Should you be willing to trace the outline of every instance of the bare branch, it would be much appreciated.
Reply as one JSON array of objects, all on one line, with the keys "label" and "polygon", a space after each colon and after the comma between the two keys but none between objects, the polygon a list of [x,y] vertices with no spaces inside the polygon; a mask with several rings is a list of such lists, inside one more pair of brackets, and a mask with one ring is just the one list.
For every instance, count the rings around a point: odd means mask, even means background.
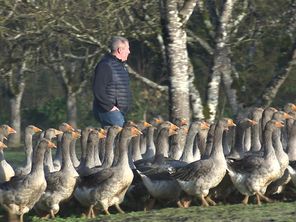
[{"label": "bare branch", "polygon": [[167,94],[168,90],[168,87],[166,86],[162,86],[144,77],[139,74],[129,66],[127,66],[128,70],[129,73],[134,77],[144,83],[148,86],[152,88],[156,89],[162,92],[166,92]]},{"label": "bare branch", "polygon": [[185,0],[184,4],[182,8],[179,13],[179,15],[182,19],[182,23],[185,24],[186,24],[190,17],[197,3],[197,0]]},{"label": "bare branch", "polygon": [[282,85],[289,75],[291,71],[296,65],[296,43],[294,43],[293,51],[292,52],[291,59],[283,69],[274,77],[271,80],[268,84],[264,91],[257,101],[256,104],[259,105],[265,106],[265,107],[270,105],[272,101],[275,97],[277,94],[279,89]]},{"label": "bare branch", "polygon": [[75,55],[71,53],[65,53],[64,55],[65,57],[79,60],[83,60],[97,56],[99,53],[100,55],[101,50],[96,50],[95,52],[89,55],[85,56],[81,56]]},{"label": "bare branch", "polygon": [[205,41],[192,32],[191,30],[187,30],[188,36],[189,34],[188,38],[188,42],[189,44],[193,44],[195,42],[199,43],[208,53],[209,55],[213,55],[214,53],[214,49]]}]

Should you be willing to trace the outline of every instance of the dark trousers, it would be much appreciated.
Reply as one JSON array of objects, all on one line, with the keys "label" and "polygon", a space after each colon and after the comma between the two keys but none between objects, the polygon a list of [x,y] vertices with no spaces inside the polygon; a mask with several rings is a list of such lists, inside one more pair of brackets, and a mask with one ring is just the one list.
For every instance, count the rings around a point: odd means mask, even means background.
[{"label": "dark trousers", "polygon": [[96,120],[100,122],[102,127],[109,126],[117,125],[123,127],[125,120],[123,112],[117,111],[101,112],[97,110],[93,110]]}]

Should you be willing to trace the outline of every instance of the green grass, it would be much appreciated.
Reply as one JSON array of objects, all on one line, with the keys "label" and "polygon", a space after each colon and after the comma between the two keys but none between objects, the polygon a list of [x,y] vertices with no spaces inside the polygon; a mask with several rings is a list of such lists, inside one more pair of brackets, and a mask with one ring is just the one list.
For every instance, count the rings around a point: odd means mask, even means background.
[{"label": "green grass", "polygon": [[[105,221],[123,222],[134,221],[147,221],[151,222],[155,221],[182,221],[186,222],[197,221],[246,221],[283,221],[287,222],[296,220],[296,203],[290,202],[291,203],[277,202],[278,203],[264,204],[262,206],[252,205],[245,206],[241,204],[229,205],[220,205],[206,208],[198,206],[194,206],[187,209],[173,208],[165,208],[157,210],[153,210],[148,212],[132,212],[124,214],[113,214],[109,216],[100,215],[95,219],[85,219],[78,217],[57,218],[53,221],[63,222]],[[41,220],[34,216],[31,220],[35,222],[42,221],[48,221],[46,220]]]},{"label": "green grass", "polygon": [[25,154],[22,148],[9,148],[7,149],[6,149],[4,154],[6,159],[8,163],[14,167],[15,166],[22,166],[20,165],[24,164],[25,158]]}]

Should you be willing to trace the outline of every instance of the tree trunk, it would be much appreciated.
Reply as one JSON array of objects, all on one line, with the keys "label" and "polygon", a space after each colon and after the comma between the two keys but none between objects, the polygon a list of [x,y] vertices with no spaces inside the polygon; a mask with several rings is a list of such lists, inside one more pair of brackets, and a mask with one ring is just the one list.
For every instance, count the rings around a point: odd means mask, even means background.
[{"label": "tree trunk", "polygon": [[18,146],[20,145],[21,141],[21,102],[22,100],[25,87],[25,83],[23,81],[19,86],[19,92],[15,95],[10,98],[11,116],[11,127],[15,129],[17,133],[11,135],[9,141],[9,145],[13,147]]},{"label": "tree trunk", "polygon": [[194,120],[203,119],[204,117],[203,110],[203,106],[201,98],[199,92],[194,84],[194,81],[195,77],[193,67],[190,61],[189,62],[189,87],[190,103],[192,111],[192,119]]},{"label": "tree trunk", "polygon": [[163,0],[164,24],[164,37],[166,48],[167,61],[168,67],[168,71],[170,78],[169,94],[170,104],[170,119],[177,119],[184,118],[190,120],[189,94],[188,63],[188,56],[186,44],[187,40],[187,36],[185,28],[186,23],[192,12],[196,4],[196,1],[185,1],[182,9],[178,11],[178,3],[181,1],[173,0]]},{"label": "tree trunk", "polygon": [[72,127],[77,128],[77,105],[76,94],[74,93],[67,93],[67,114],[68,122]]},{"label": "tree trunk", "polygon": [[207,103],[208,113],[208,117],[210,121],[214,121],[219,101],[219,94],[221,78],[223,73],[231,73],[229,65],[230,61],[228,53],[229,53],[227,44],[229,40],[229,36],[230,24],[232,18],[232,14],[234,3],[235,5],[236,0],[227,0],[224,5],[224,8],[220,20],[220,26],[218,30],[217,39],[216,49],[214,55],[214,64],[213,66],[210,80],[208,84]]},{"label": "tree trunk", "polygon": [[222,77],[223,87],[225,90],[226,95],[230,106],[232,110],[233,114],[237,114],[239,110],[239,105],[238,101],[237,90],[233,85],[234,78],[237,78],[233,76],[233,67],[230,60],[229,55],[231,53],[227,53],[227,56],[224,61],[225,62],[224,67],[225,68],[221,70],[222,72]]}]

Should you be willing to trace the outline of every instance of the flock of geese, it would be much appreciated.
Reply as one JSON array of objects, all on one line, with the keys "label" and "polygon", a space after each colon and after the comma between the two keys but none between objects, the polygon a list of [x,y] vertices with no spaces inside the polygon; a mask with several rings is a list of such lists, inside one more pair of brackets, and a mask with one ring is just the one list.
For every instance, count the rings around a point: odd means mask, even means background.
[{"label": "flock of geese", "polygon": [[[97,208],[109,214],[109,206],[115,206],[118,212],[124,213],[120,205],[126,197],[137,202],[142,197],[144,198],[143,209],[148,210],[152,209],[157,201],[172,203],[181,208],[187,208],[195,198],[199,199],[202,206],[216,205],[215,200],[238,192],[244,196],[241,203],[248,204],[250,196],[255,196],[258,206],[263,202],[272,202],[271,195],[282,192],[290,179],[296,186],[296,108],[294,104],[289,103],[280,111],[272,107],[262,108],[254,108],[246,115],[234,121],[228,118],[222,118],[211,124],[201,120],[190,122],[183,119],[174,120],[174,123],[155,118],[150,123],[143,121],[136,122],[128,121],[123,128],[116,126],[101,128],[87,127],[82,130],[75,129],[66,123],[62,123],[58,129],[50,128],[44,131],[33,125],[27,126],[25,130],[25,149],[26,159],[24,165],[20,167],[12,166],[5,160],[4,151],[6,147],[5,143],[9,135],[17,132],[7,125],[0,125],[0,205],[8,213],[9,217],[16,216],[23,222],[23,215],[33,209],[41,217],[54,218],[60,209],[60,204],[74,198],[83,207],[87,209],[85,215],[89,218],[95,218]],[[80,158],[76,155],[77,147],[81,147]],[[54,156],[52,153],[52,148],[57,148]]]}]

